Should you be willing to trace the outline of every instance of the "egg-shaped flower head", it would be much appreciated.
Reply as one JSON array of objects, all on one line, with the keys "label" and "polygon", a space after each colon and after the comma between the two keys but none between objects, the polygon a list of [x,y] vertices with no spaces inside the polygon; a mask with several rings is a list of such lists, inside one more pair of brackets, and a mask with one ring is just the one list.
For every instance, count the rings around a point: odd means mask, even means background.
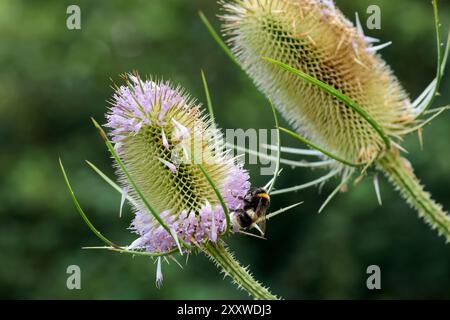
[{"label": "egg-shaped flower head", "polygon": [[225,33],[229,36],[229,42],[238,60],[257,85],[273,102],[295,129],[322,147],[345,159],[357,163],[365,163],[374,160],[384,148],[384,143],[377,131],[357,113],[342,102],[313,85],[279,67],[261,59],[267,57],[280,61],[313,77],[333,87],[349,97],[363,107],[368,114],[379,123],[386,134],[397,137],[411,124],[415,124],[415,114],[410,100],[390,68],[376,52],[380,48],[373,45],[374,39],[367,37],[346,18],[331,0],[244,0],[222,2],[226,12],[223,16]]},{"label": "egg-shaped flower head", "polygon": [[[135,215],[131,228],[140,236],[129,247],[156,253],[162,253],[181,248],[178,239],[183,243],[197,247],[201,244],[209,241],[216,242],[227,228],[227,222],[223,208],[207,177],[198,164],[202,166],[221,194],[229,211],[236,210],[242,206],[242,199],[250,189],[249,175],[224,146],[224,140],[220,132],[192,98],[179,87],[174,87],[168,82],[152,80],[142,80],[139,76],[128,75],[126,79],[127,84],[117,88],[107,115],[107,123],[114,146],[135,184],[169,228],[169,232],[151,215],[146,206],[121,169],[117,168],[122,186],[133,200]],[[234,226],[232,230],[237,231],[238,227]]]}]

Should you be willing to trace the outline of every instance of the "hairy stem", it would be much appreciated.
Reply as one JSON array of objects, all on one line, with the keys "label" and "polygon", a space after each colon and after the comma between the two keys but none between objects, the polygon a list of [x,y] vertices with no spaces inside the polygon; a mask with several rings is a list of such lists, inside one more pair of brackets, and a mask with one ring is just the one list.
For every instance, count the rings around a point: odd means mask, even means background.
[{"label": "hairy stem", "polygon": [[425,191],[419,180],[414,174],[413,169],[407,160],[399,155],[397,152],[391,152],[379,161],[379,167],[386,175],[391,182],[400,192],[405,199],[412,207],[418,211],[419,217],[423,218],[431,227],[432,229],[436,229],[439,234],[444,236],[449,243],[450,239],[450,217],[443,209],[441,205],[432,200],[431,195]]},{"label": "hairy stem", "polygon": [[225,247],[223,242],[221,241],[215,243],[209,243],[203,246],[203,251],[224,273],[232,278],[234,283],[239,287],[245,290],[256,299],[263,300],[277,300],[278,298],[270,293],[268,289],[264,287],[253,278],[246,268],[242,267],[229,250]]}]

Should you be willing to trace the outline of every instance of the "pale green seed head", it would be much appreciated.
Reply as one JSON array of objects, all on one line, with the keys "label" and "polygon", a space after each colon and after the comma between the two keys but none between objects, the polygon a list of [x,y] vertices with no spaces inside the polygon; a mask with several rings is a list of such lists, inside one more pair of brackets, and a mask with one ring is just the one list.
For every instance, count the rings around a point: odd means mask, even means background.
[{"label": "pale green seed head", "polygon": [[238,60],[260,90],[271,99],[278,109],[296,130],[323,148],[349,161],[357,163],[368,162],[374,159],[385,147],[382,139],[372,126],[353,110],[329,94],[288,72],[262,59],[262,57],[273,58],[305,73],[339,90],[361,106],[382,128],[392,138],[400,138],[402,132],[414,122],[415,118],[410,100],[389,67],[373,49],[366,37],[333,5],[332,1],[306,0],[244,0],[240,1],[222,1],[225,12],[222,17],[224,22],[223,30],[228,36],[229,43]]}]

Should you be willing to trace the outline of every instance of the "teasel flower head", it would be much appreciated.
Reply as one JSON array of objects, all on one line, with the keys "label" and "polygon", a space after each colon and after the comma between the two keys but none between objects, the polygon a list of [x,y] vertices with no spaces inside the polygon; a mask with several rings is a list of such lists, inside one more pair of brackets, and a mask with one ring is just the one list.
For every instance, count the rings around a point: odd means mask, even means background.
[{"label": "teasel flower head", "polygon": [[[129,183],[128,178],[119,167],[117,171],[122,186],[133,200],[135,216],[130,228],[140,236],[131,244],[130,249],[144,249],[148,252],[157,253],[168,252],[179,247],[182,251],[179,241],[196,247],[207,241],[217,242],[228,226],[223,208],[205,175],[198,166],[200,162],[222,195],[228,210],[238,209],[242,205],[240,197],[244,197],[250,188],[249,175],[224,146],[224,140],[220,132],[192,98],[181,89],[163,81],[143,80],[137,75],[127,75],[126,80],[127,84],[116,89],[107,117],[107,126],[110,130],[111,139],[130,176],[145,198],[150,200],[153,207],[170,229],[170,233],[151,215],[140,197]],[[237,232],[237,225],[232,229]]]},{"label": "teasel flower head", "polygon": [[[375,45],[379,40],[366,36],[358,18],[355,25],[347,19],[331,0],[231,0],[221,2],[224,12],[222,16],[224,33],[227,37],[231,51],[222,43],[227,52],[247,73],[262,92],[267,96],[290,123],[297,133],[281,128],[317,151],[317,155],[331,161],[325,165],[334,168],[329,174],[310,183],[275,191],[274,194],[296,191],[314,185],[318,185],[341,173],[343,180],[318,211],[323,208],[338,191],[343,190],[357,168],[361,169],[358,181],[369,171],[373,176],[378,199],[381,205],[377,171],[384,173],[406,200],[433,229],[450,241],[450,216],[431,198],[415,176],[410,162],[400,154],[406,150],[401,146],[403,136],[416,131],[421,139],[421,129],[449,107],[427,110],[433,103],[437,95],[450,49],[450,31],[444,54],[440,28],[437,0],[432,0],[437,40],[437,76],[416,100],[412,102],[391,69],[377,52],[391,43]],[[435,113],[427,119],[420,118],[427,113]],[[301,149],[300,154],[307,154]]]}]

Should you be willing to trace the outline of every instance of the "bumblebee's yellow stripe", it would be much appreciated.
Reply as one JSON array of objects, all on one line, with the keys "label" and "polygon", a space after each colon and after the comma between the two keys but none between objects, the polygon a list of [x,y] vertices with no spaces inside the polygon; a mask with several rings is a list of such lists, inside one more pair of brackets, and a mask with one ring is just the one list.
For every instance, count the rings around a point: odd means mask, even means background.
[{"label": "bumblebee's yellow stripe", "polygon": [[270,196],[266,193],[259,193],[261,194],[257,194],[256,196],[262,198],[270,199]]}]

